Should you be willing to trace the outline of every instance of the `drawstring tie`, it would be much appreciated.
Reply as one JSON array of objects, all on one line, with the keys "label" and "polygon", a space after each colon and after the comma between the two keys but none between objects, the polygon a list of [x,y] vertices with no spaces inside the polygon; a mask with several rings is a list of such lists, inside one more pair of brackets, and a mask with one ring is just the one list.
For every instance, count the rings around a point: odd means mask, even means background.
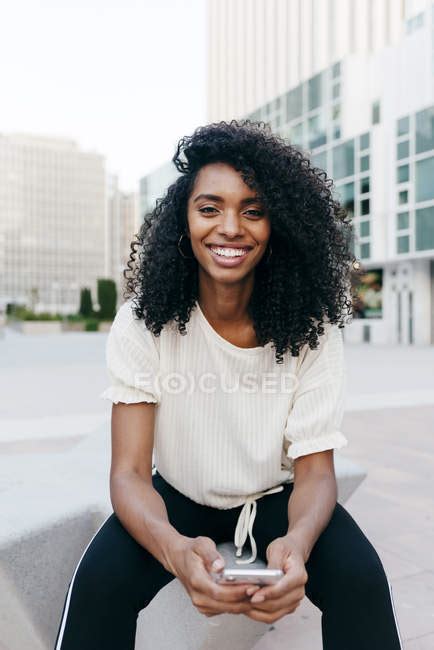
[{"label": "drawstring tie", "polygon": [[238,559],[234,561],[238,564],[255,562],[257,554],[257,547],[252,533],[253,525],[256,515],[257,506],[256,499],[266,495],[279,492],[284,489],[283,484],[262,492],[258,492],[248,497],[241,511],[236,525],[234,541],[237,548],[235,556],[240,557],[243,551],[243,546],[246,541],[248,535],[249,535],[252,552],[251,557],[247,559]]}]

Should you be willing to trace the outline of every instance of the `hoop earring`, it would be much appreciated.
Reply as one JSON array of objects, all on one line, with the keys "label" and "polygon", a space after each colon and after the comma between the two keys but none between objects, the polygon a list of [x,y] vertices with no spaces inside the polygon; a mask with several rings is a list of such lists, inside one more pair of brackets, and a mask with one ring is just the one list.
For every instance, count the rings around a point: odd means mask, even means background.
[{"label": "hoop earring", "polygon": [[181,244],[182,237],[186,236],[186,233],[182,233],[178,241],[177,247],[181,255],[184,259],[195,259],[194,255],[193,257],[192,257],[184,255],[180,247],[180,242]]}]

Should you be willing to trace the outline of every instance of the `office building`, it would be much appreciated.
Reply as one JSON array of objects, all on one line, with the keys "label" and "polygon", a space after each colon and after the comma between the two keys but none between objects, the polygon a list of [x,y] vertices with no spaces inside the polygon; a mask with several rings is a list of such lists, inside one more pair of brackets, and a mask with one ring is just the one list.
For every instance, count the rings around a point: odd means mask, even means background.
[{"label": "office building", "polygon": [[106,230],[107,250],[105,276],[113,279],[117,285],[118,304],[123,303],[122,294],[124,290],[125,280],[123,273],[126,267],[130,252],[130,245],[139,227],[139,218],[138,197],[137,193],[120,191],[117,175],[107,174],[107,211]]},{"label": "office building", "polygon": [[79,305],[80,287],[89,287],[95,297],[97,278],[104,277],[105,263],[105,171],[104,158],[97,153],[81,151],[75,142],[65,139],[15,134],[0,134],[0,300],[2,304],[17,303],[42,311],[67,313],[76,311]]},{"label": "office building", "polygon": [[208,0],[209,44],[208,121],[247,117],[268,122],[275,132],[306,152],[315,166],[325,170],[334,183],[334,192],[354,219],[356,239],[354,251],[364,270],[354,321],[345,329],[345,337],[353,342],[434,344],[434,3],[430,0],[403,2],[392,0],[314,0],[310,1],[288,0]]}]

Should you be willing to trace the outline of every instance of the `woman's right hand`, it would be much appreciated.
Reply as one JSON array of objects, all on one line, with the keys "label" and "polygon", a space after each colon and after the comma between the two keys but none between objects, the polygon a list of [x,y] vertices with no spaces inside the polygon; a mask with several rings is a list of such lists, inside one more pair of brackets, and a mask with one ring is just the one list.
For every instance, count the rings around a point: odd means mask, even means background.
[{"label": "woman's right hand", "polygon": [[252,590],[252,584],[236,585],[219,585],[212,579],[210,572],[221,571],[224,567],[224,559],[217,550],[215,542],[211,538],[204,536],[194,538],[184,537],[172,544],[168,552],[168,564],[172,573],[180,580],[190,596],[195,607],[204,615],[211,616],[227,612],[237,614],[248,612],[253,607],[246,593],[246,589]]}]

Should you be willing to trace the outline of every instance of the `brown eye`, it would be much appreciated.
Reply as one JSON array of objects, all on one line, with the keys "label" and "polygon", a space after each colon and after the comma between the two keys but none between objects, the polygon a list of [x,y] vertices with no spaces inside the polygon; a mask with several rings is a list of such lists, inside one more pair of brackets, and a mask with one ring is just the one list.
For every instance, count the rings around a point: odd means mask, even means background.
[{"label": "brown eye", "polygon": [[209,212],[205,212],[205,211],[210,210],[214,210],[216,209],[210,206],[208,206],[206,207],[200,208],[199,211],[200,212],[207,214],[209,214]]}]

